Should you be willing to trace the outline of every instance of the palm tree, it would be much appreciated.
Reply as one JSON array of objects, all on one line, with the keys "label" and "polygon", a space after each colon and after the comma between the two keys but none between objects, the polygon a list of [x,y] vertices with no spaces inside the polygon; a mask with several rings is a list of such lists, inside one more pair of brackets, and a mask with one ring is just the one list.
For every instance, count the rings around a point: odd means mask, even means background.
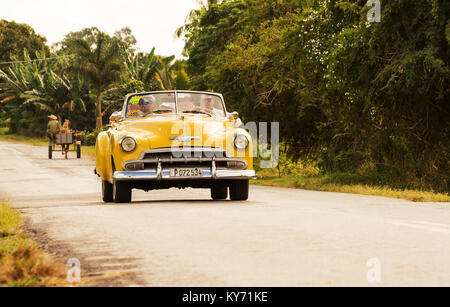
[{"label": "palm tree", "polygon": [[95,35],[95,40],[93,44],[89,44],[86,40],[79,38],[68,39],[65,43],[71,53],[75,55],[74,70],[82,75],[92,89],[96,102],[96,128],[101,128],[103,112],[102,107],[102,97],[106,91],[115,86],[120,80],[120,76],[123,69],[123,65],[121,61],[121,51],[120,46],[117,40],[112,39],[105,34],[101,32]]}]

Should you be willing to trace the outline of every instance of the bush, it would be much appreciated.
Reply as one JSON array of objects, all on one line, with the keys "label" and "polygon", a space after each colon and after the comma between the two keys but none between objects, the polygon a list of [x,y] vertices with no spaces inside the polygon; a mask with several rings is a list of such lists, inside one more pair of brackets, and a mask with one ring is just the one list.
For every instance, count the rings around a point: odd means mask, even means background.
[{"label": "bush", "polygon": [[100,129],[95,129],[92,131],[91,132],[87,131],[85,132],[84,143],[83,145],[89,146],[93,146],[96,144],[96,140],[99,133],[103,131],[105,131],[109,128],[106,126],[104,126]]},{"label": "bush", "polygon": [[8,134],[9,130],[9,128],[7,127],[0,127],[0,135],[4,135]]}]

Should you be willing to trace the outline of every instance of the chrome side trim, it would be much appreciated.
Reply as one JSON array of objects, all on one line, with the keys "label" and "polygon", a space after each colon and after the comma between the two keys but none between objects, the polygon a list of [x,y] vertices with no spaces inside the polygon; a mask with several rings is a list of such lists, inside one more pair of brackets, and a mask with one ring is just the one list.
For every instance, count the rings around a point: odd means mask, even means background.
[{"label": "chrome side trim", "polygon": [[256,179],[256,172],[253,170],[217,170],[216,177],[218,179]]}]

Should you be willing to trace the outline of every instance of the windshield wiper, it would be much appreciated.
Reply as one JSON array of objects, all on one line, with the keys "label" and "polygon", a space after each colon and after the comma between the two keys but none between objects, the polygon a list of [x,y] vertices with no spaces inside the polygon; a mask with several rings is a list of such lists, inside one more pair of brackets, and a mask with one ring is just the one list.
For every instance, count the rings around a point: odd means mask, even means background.
[{"label": "windshield wiper", "polygon": [[212,115],[208,113],[200,111],[190,110],[188,111],[183,111],[182,113],[198,114],[204,114],[209,116],[212,117]]},{"label": "windshield wiper", "polygon": [[150,113],[146,113],[145,112],[144,117],[151,115],[162,114],[173,114],[173,111],[167,110],[156,110]]}]

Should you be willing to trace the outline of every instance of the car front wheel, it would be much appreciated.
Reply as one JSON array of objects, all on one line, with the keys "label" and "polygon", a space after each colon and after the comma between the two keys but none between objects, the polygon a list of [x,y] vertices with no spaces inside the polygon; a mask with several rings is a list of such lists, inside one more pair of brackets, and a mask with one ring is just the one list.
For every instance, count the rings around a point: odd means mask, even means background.
[{"label": "car front wheel", "polygon": [[246,200],[248,199],[249,189],[249,180],[233,180],[230,185],[230,199],[232,200],[239,201]]},{"label": "car front wheel", "polygon": [[127,182],[119,181],[115,181],[113,185],[114,202],[119,203],[130,203],[132,198],[132,190],[130,184]]},{"label": "car front wheel", "polygon": [[102,198],[105,203],[113,202],[114,201],[113,192],[113,184],[109,183],[108,181],[102,180]]},{"label": "car front wheel", "polygon": [[226,186],[215,186],[211,187],[211,198],[214,200],[225,200],[228,196],[228,187]]}]

